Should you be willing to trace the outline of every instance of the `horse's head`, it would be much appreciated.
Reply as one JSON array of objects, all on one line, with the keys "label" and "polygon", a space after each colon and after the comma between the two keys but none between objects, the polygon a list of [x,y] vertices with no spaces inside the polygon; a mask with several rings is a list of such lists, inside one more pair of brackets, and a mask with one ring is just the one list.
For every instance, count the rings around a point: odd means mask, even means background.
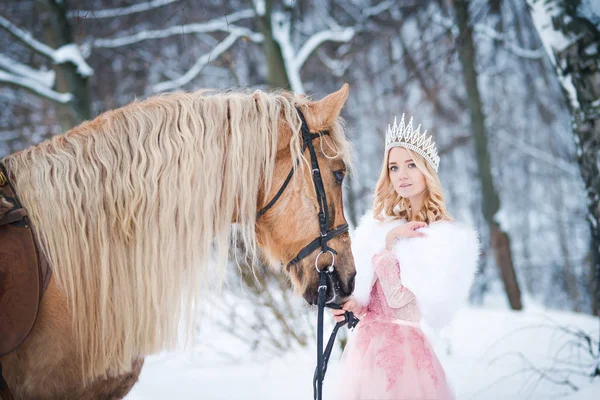
[{"label": "horse's head", "polygon": [[[268,208],[257,222],[257,239],[272,264],[282,263],[293,284],[295,291],[303,295],[307,302],[316,304],[319,282],[318,270],[324,270],[334,263],[333,273],[329,274],[327,294],[328,300],[340,303],[351,294],[354,288],[355,270],[348,231],[341,233],[328,240],[326,245],[337,253],[327,252],[321,253],[322,247],[314,241],[322,236],[322,226],[330,233],[346,224],[343,208],[342,187],[349,160],[350,145],[344,134],[340,117],[340,112],[348,97],[348,86],[346,83],[340,90],[327,96],[318,102],[295,97],[295,106],[303,115],[310,132],[321,135],[310,140],[318,163],[322,185],[314,181],[314,165],[311,161],[310,145],[303,146],[302,134],[298,132],[301,122],[300,114],[294,110],[295,128],[289,126],[290,115],[283,115],[279,123],[277,153],[270,191],[263,196],[264,201],[260,203],[261,210]],[[325,225],[318,217],[325,197],[327,206],[327,220]],[[304,158],[298,165],[287,187],[285,183],[292,168],[297,162],[300,153]],[[323,187],[325,196],[318,194],[319,186]],[[315,246],[307,249],[312,242]]]}]

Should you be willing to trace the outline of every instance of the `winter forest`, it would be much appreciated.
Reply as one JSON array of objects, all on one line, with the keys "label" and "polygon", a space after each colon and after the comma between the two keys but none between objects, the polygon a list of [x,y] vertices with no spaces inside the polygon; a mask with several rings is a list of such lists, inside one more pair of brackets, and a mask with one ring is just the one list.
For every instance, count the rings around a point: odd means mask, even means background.
[{"label": "winter forest", "polygon": [[[468,303],[436,346],[460,399],[592,399],[600,393],[600,225],[600,1],[594,0],[153,0],[1,0],[0,11],[0,158],[43,141],[102,113],[163,92],[209,88],[287,89],[319,99],[348,83],[351,93],[342,114],[354,151],[354,167],[344,187],[345,214],[352,228],[370,208],[382,160],[386,129],[396,116],[410,115],[435,137],[441,159],[439,172],[449,211],[456,219],[475,226],[482,244],[479,270]],[[232,265],[225,288],[208,297],[192,343],[177,351],[148,357],[138,384],[127,398],[309,399],[315,358],[315,310],[294,294],[285,275],[269,270],[254,271]],[[336,363],[351,332],[341,331],[325,384],[325,399],[337,382]],[[328,319],[325,331],[327,336],[334,323]]]}]

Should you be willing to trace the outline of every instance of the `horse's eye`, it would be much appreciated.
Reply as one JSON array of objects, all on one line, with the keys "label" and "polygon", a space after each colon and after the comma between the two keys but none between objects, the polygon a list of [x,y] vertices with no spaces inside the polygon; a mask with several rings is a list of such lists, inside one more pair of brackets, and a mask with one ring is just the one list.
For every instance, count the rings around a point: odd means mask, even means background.
[{"label": "horse's eye", "polygon": [[336,180],[340,185],[343,181],[345,176],[345,171],[343,170],[338,170],[334,172],[334,175],[336,179]]}]

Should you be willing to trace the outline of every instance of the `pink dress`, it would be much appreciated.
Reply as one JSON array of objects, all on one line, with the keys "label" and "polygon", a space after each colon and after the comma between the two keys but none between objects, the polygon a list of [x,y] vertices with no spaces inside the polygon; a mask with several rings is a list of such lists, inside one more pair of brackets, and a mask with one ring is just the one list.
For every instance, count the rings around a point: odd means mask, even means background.
[{"label": "pink dress", "polygon": [[343,400],[446,400],[454,398],[442,367],[427,339],[419,327],[420,313],[414,294],[401,284],[399,264],[393,253],[389,251],[383,251],[373,256],[373,264],[376,280],[370,295],[370,302],[366,309],[366,313],[357,326],[342,355],[338,385],[338,399]]}]

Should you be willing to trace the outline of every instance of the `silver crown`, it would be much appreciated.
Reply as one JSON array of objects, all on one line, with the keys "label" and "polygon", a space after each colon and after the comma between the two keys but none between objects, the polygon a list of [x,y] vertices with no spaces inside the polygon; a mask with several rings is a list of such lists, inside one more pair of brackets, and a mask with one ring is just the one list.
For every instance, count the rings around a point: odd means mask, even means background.
[{"label": "silver crown", "polygon": [[393,126],[388,125],[385,148],[386,151],[394,147],[404,147],[413,151],[423,156],[434,169],[437,173],[440,159],[437,153],[436,145],[431,135],[427,137],[427,130],[420,134],[420,123],[413,132],[413,118],[411,117],[407,125],[405,125],[403,114],[399,125],[395,116]]}]

